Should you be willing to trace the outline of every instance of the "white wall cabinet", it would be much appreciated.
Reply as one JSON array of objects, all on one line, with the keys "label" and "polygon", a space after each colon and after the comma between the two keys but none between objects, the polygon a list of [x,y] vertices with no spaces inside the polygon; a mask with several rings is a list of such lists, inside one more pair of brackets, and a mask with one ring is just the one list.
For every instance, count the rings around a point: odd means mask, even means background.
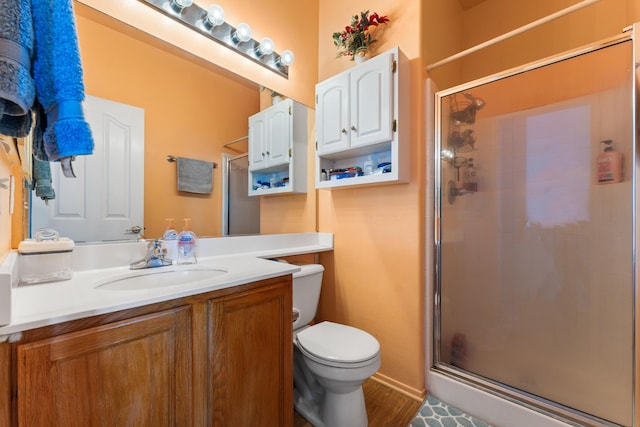
[{"label": "white wall cabinet", "polygon": [[[396,47],[346,71],[317,84],[316,89],[316,135],[317,139],[316,162],[316,188],[332,188],[402,182],[409,181],[409,164],[408,160],[410,121],[408,106],[408,60]],[[367,161],[373,162],[373,174],[364,174],[364,166]],[[322,170],[326,171],[327,179],[323,179]]]},{"label": "white wall cabinet", "polygon": [[249,167],[248,192],[249,196],[289,193],[303,193],[307,191],[307,108],[289,98],[272,106],[254,115],[249,118]]}]

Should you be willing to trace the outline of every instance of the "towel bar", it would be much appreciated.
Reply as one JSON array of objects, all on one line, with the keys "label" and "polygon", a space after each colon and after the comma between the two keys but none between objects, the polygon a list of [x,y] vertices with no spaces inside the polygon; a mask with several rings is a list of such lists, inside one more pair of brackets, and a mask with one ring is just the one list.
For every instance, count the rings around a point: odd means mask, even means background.
[{"label": "towel bar", "polygon": [[[174,162],[178,159],[176,157],[171,155],[167,155],[166,158],[167,161],[170,162]],[[212,162],[214,168],[217,168],[218,166],[216,162]]]}]

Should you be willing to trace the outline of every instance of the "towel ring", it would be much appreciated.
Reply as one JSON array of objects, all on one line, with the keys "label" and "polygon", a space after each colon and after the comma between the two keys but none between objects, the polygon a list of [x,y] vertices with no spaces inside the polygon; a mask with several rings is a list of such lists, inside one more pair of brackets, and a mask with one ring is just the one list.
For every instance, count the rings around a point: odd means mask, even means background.
[{"label": "towel ring", "polygon": [[[170,162],[174,162],[178,159],[175,156],[171,155],[167,155],[166,158],[167,161]],[[217,166],[218,166],[216,162],[212,162],[213,164],[213,168],[217,168]]]}]

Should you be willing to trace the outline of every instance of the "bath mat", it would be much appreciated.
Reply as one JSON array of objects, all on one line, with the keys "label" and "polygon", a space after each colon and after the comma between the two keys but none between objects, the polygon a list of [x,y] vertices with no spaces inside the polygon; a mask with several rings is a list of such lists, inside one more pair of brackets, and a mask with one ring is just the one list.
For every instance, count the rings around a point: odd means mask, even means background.
[{"label": "bath mat", "polygon": [[466,414],[459,410],[440,401],[432,396],[428,396],[425,400],[414,418],[407,427],[492,427],[484,422]]}]

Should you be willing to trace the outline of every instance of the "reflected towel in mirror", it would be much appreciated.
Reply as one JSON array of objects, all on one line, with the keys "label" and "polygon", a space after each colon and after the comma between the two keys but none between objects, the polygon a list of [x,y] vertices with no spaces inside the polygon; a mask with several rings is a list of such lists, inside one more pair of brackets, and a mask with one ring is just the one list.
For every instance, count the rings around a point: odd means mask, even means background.
[{"label": "reflected towel in mirror", "polygon": [[199,160],[177,157],[177,187],[179,191],[203,194],[209,194],[212,192],[213,180],[213,162],[208,162]]}]

